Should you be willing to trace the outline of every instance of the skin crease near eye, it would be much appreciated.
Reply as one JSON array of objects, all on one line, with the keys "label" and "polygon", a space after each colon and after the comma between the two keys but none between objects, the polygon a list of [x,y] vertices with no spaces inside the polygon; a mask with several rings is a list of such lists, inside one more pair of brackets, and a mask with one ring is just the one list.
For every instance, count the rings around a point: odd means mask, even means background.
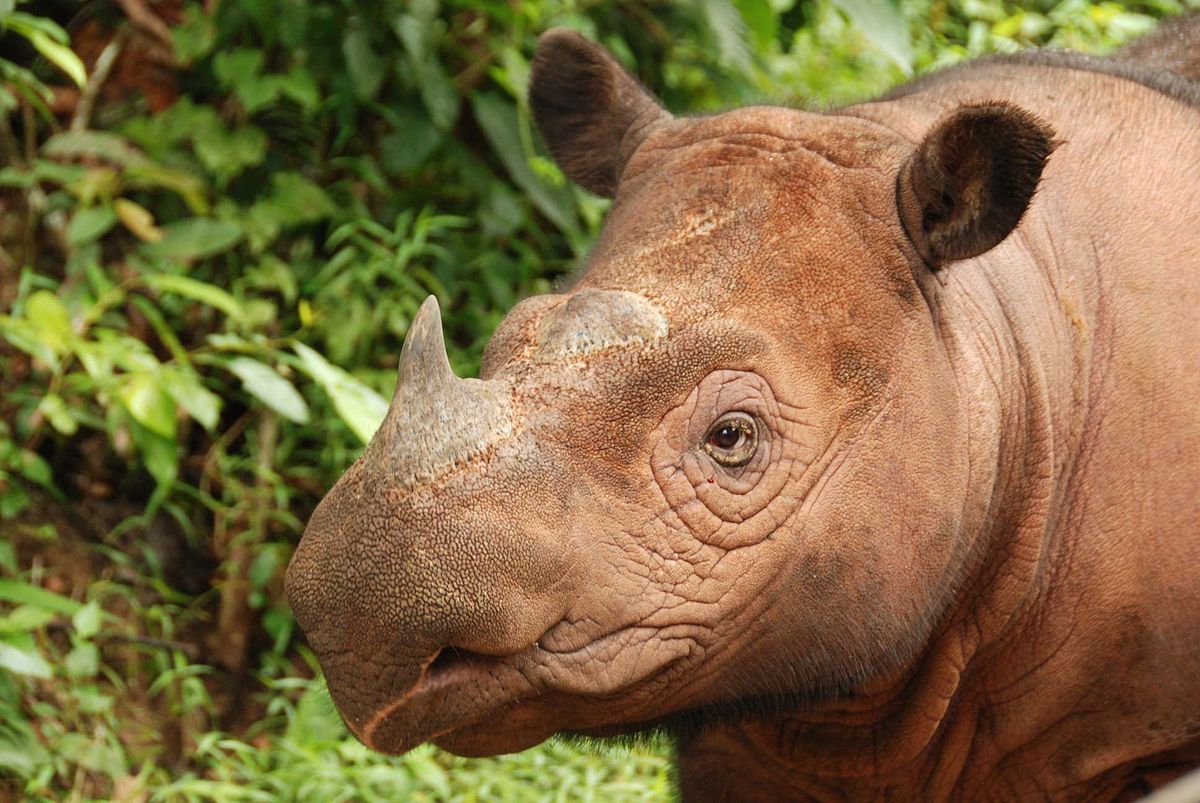
[{"label": "skin crease near eye", "polygon": [[727,548],[761,541],[794,511],[800,496],[787,490],[808,483],[807,470],[824,447],[810,409],[776,397],[770,382],[754,372],[720,368],[701,380],[686,400],[666,414],[658,427],[651,453],[654,477],[665,502],[698,537],[707,543]]}]

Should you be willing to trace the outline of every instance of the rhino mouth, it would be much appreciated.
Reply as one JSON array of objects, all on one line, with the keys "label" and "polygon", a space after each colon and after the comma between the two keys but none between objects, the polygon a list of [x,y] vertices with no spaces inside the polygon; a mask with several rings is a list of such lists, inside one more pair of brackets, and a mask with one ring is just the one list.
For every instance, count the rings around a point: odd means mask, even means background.
[{"label": "rhino mouth", "polygon": [[[410,688],[379,706],[361,726],[350,728],[365,745],[382,753],[401,754],[429,740],[457,754],[474,756],[510,752],[537,744],[557,731],[593,725],[591,721],[576,721],[586,708],[603,707],[616,696],[663,673],[691,653],[692,640],[643,625],[621,628],[568,651],[556,652],[543,646],[544,637],[519,652],[504,656],[485,655],[457,648],[445,648],[429,659]],[[331,686],[336,703],[340,694]],[[592,677],[591,683],[579,678]]]}]

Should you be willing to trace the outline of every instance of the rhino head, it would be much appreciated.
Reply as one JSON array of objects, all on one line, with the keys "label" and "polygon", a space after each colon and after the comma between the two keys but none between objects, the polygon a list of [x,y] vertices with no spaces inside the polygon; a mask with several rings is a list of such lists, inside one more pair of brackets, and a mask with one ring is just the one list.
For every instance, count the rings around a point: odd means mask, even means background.
[{"label": "rhino head", "polygon": [[404,344],[395,399],[373,442],[316,509],[287,573],[288,598],[324,669],[334,701],[354,734],[372,749],[399,753],[428,740],[461,755],[520,750],[560,731],[605,735],[707,714],[726,717],[812,704],[901,670],[917,656],[981,551],[973,536],[992,488],[974,458],[989,451],[966,437],[970,405],[961,392],[920,285],[947,262],[980,254],[1007,237],[1030,201],[1052,144],[1047,128],[1010,105],[937,110],[915,138],[861,116],[754,107],[705,118],[674,119],[602,50],[569,31],[544,34],[533,66],[530,100],[542,136],[568,177],[616,201],[580,279],[566,292],[527,299],[511,311],[488,344],[479,380],[456,378],[446,359],[437,302],[424,303]]}]

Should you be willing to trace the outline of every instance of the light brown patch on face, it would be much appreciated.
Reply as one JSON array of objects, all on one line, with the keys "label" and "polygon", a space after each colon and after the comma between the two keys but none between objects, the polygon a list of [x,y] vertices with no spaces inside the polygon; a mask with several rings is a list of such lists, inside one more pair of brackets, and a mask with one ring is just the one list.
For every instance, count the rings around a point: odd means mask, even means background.
[{"label": "light brown patch on face", "polygon": [[612,348],[636,348],[668,336],[669,327],[665,315],[648,299],[635,293],[585,287],[570,295],[566,302],[544,315],[538,327],[537,346],[532,358],[538,363],[550,363],[575,359]]}]

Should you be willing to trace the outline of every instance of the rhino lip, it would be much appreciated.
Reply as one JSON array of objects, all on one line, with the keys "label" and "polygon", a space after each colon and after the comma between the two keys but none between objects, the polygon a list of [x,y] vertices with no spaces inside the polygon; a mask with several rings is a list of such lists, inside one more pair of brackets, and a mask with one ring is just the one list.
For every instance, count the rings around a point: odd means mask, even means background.
[{"label": "rhino lip", "polygon": [[[437,652],[423,667],[416,681],[405,692],[382,705],[355,733],[369,747],[383,752],[399,754],[456,729],[483,719],[505,704],[515,702],[520,696],[504,693],[500,676],[508,675],[515,658],[530,652],[530,648],[509,656],[492,656],[450,647]],[[476,699],[468,706],[463,705],[464,690],[473,687],[481,693],[484,700]]]},{"label": "rhino lip", "polygon": [[[630,644],[649,640],[658,629],[642,626],[620,628],[564,650],[543,647],[544,635],[526,648],[504,656],[485,655],[458,648],[445,648],[427,660],[415,682],[404,692],[381,705],[360,728],[352,728],[359,739],[370,748],[392,754],[405,753],[421,744],[488,721],[524,700],[558,690],[549,681],[560,674],[553,669],[577,668],[578,662],[597,659],[611,663],[605,654],[618,655]],[[677,651],[666,651],[668,660],[641,665],[642,672],[613,688],[599,689],[585,696],[607,697],[649,677],[681,657]],[[561,689],[569,693],[581,693],[579,689]]]}]

